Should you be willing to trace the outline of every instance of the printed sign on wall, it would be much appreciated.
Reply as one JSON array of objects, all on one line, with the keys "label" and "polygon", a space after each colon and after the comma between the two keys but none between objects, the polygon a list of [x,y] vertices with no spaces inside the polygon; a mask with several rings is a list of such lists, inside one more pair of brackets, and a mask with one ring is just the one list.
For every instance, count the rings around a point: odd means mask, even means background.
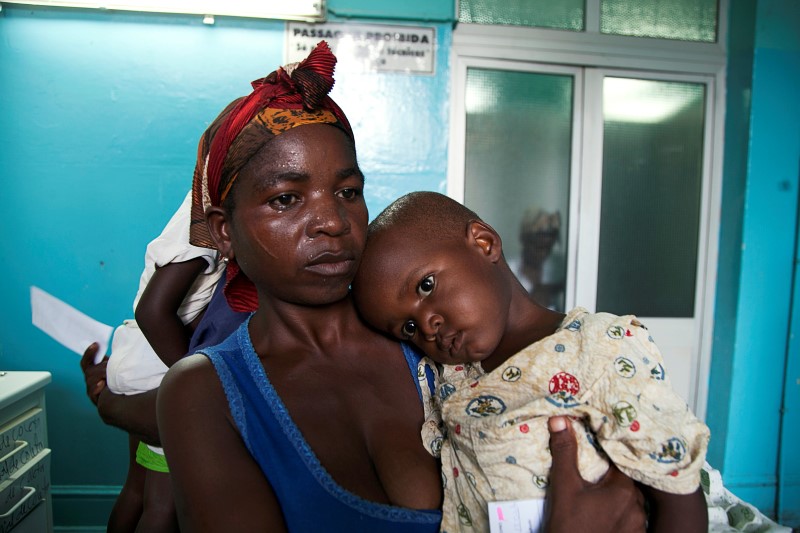
[{"label": "printed sign on wall", "polygon": [[373,25],[328,23],[320,24],[310,24],[289,22],[287,26],[286,39],[286,63],[301,61],[319,41],[325,40],[338,58],[337,69],[361,72],[402,72],[412,74],[435,74],[435,49],[436,45],[435,28],[393,25]]}]

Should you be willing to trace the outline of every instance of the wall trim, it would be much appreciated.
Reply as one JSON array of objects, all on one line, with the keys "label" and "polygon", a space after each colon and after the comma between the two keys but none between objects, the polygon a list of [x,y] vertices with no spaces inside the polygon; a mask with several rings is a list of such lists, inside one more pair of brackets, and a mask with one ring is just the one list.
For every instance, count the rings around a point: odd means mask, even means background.
[{"label": "wall trim", "polygon": [[121,489],[120,485],[52,485],[50,491],[52,500],[54,531],[59,532],[84,532],[105,531],[109,516]]},{"label": "wall trim", "polygon": [[115,498],[122,489],[122,485],[52,485],[50,491],[54,498],[61,496],[78,497],[93,497],[111,495]]}]

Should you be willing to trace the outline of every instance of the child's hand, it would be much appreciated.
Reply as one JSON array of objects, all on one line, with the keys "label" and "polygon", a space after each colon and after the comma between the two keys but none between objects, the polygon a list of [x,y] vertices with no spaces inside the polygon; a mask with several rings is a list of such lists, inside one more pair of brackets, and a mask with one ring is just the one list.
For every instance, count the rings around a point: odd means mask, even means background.
[{"label": "child's hand", "polygon": [[104,357],[102,361],[95,365],[93,362],[99,347],[97,343],[93,343],[87,348],[82,357],[80,363],[81,368],[84,374],[87,395],[96,406],[101,392],[106,388],[106,368],[109,357]]},{"label": "child's hand", "polygon": [[550,449],[553,459],[545,508],[545,532],[551,533],[583,531],[624,533],[629,532],[643,532],[646,528],[646,517],[644,509],[644,497],[632,480],[623,474],[612,464],[603,478],[596,483],[587,482],[580,475],[577,465],[577,442],[571,426],[565,417],[552,417],[548,423],[550,434]]}]

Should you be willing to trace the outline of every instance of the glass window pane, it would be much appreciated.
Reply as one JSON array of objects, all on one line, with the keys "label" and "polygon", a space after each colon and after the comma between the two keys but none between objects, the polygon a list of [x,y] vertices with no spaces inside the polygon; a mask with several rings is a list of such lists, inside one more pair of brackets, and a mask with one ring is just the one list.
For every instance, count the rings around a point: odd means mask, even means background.
[{"label": "glass window pane", "polygon": [[523,283],[539,302],[553,308],[563,311],[566,274],[566,256],[572,125],[572,106],[574,81],[573,76],[478,69],[469,69],[467,74],[466,105],[466,164],[465,203],[496,229],[502,238],[505,257]]},{"label": "glass window pane", "polygon": [[705,42],[715,42],[717,38],[717,29],[718,7],[717,0],[601,0],[601,33]]},{"label": "glass window pane", "polygon": [[459,8],[458,21],[464,23],[510,25],[553,28],[580,31],[584,29],[585,0],[561,0],[557,1],[547,0],[460,0],[458,4]]},{"label": "glass window pane", "polygon": [[620,314],[631,313],[647,317],[692,317],[694,312],[697,254],[701,199],[705,89],[703,84],[615,78],[606,78],[603,85],[604,129],[600,239],[597,291],[597,310]]}]

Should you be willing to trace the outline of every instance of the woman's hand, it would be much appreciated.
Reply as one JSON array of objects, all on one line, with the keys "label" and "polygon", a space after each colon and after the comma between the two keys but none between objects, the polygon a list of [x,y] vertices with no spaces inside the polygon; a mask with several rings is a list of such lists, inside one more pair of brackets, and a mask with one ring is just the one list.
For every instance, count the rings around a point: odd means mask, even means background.
[{"label": "woman's hand", "polygon": [[93,404],[97,405],[100,394],[106,388],[106,369],[108,361],[108,357],[104,357],[100,363],[94,365],[94,359],[100,346],[96,343],[92,343],[85,351],[80,362],[80,366],[84,374],[87,395]]},{"label": "woman's hand", "polygon": [[159,446],[160,442],[158,432],[156,418],[156,409],[157,389],[134,395],[123,395],[113,394],[107,387],[106,376],[108,357],[104,357],[98,364],[94,364],[94,358],[98,349],[98,343],[94,343],[87,348],[82,357],[80,363],[84,376],[87,395],[97,408],[99,414],[104,423],[114,426],[136,436],[148,444]]},{"label": "woman's hand", "polygon": [[644,508],[644,497],[632,480],[623,474],[612,464],[605,476],[596,483],[587,482],[580,475],[577,465],[577,442],[571,426],[564,417],[552,417],[548,423],[550,434],[550,449],[553,460],[550,475],[550,482],[545,507],[545,532],[554,533],[582,531],[623,533],[632,532],[642,532],[646,530],[646,516]]}]

